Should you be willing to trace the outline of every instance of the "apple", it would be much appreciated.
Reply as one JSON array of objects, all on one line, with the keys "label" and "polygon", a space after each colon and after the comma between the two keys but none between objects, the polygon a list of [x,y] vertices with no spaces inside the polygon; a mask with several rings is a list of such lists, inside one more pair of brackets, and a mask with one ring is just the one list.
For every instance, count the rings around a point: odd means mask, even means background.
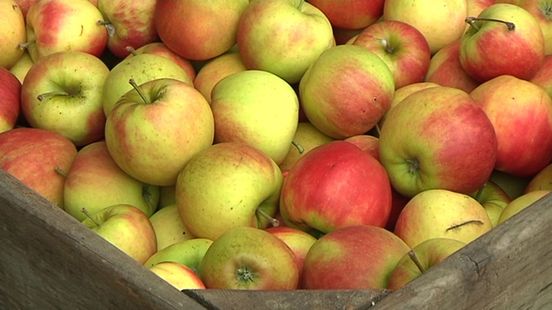
[{"label": "apple", "polygon": [[537,85],[538,85],[544,88],[549,96],[552,98],[552,55],[547,55],[541,67],[537,71],[536,73],[530,81]]},{"label": "apple", "polygon": [[299,159],[286,176],[281,192],[280,201],[280,212],[287,226],[295,227],[305,230],[313,229],[323,233],[327,233],[342,227],[363,224],[384,227],[388,220],[391,209],[391,188],[385,169],[377,160],[351,143],[344,141],[333,141],[317,147],[313,149]]},{"label": "apple", "polygon": [[389,108],[395,88],[393,76],[385,63],[375,54],[360,46],[352,45],[341,45],[329,49],[323,53],[307,71],[301,80],[299,86],[299,91],[302,110],[310,122],[318,129],[325,134],[336,139],[343,139],[355,135],[364,134],[374,127]]},{"label": "apple", "polygon": [[199,268],[199,273],[206,287],[213,289],[280,290],[290,290],[298,288],[299,272],[293,251],[281,240],[267,231],[252,227],[234,227],[227,231],[214,241],[205,254]]},{"label": "apple", "polygon": [[13,129],[18,119],[20,112],[20,105],[21,84],[17,77],[5,68],[0,67],[0,133]]},{"label": "apple", "polygon": [[424,89],[439,86],[441,85],[431,82],[419,82],[406,85],[395,90],[391,103],[390,107],[383,116],[378,123],[379,127],[376,129],[380,130],[384,123],[386,115],[388,114],[390,110],[411,94]]},{"label": "apple", "polygon": [[507,194],[510,199],[514,199],[522,195],[531,180],[532,177],[523,177],[517,176],[497,170],[494,170],[490,177],[490,181],[496,184]]},{"label": "apple", "polygon": [[384,20],[375,23],[367,27],[361,31],[353,42],[354,45],[362,46],[379,56],[385,63],[393,74],[394,83],[396,88],[423,81],[429,66],[431,57],[430,48],[423,34],[416,28],[404,22],[389,20]]},{"label": "apple", "polygon": [[[467,16],[469,17],[473,16],[476,17],[486,8],[491,5],[495,4],[496,0],[468,0],[466,1],[467,5]],[[466,26],[469,27],[469,25]]]},{"label": "apple", "polygon": [[466,0],[420,0],[416,1],[410,0],[387,0],[384,5],[383,20],[397,20],[412,25],[422,33],[428,42],[432,55],[443,47],[460,38],[465,30],[465,26],[464,21],[467,15],[467,4]]},{"label": "apple", "polygon": [[415,247],[400,259],[389,278],[387,289],[392,290],[397,290],[421,275],[434,266],[438,265],[448,257],[465,246],[465,243],[454,239],[442,238],[434,238],[424,241]]},{"label": "apple", "polygon": [[101,140],[87,145],[78,150],[77,154],[66,176],[64,186],[64,195],[65,211],[79,221],[85,220],[86,215],[81,211],[84,207],[91,215],[107,207],[118,204],[129,204],[140,209],[149,217],[155,212],[159,198],[159,188],[139,181],[131,177],[118,167],[109,154],[105,141]]},{"label": "apple", "polygon": [[150,220],[154,229],[156,237],[158,251],[163,249],[177,242],[194,238],[182,222],[176,204],[174,204],[158,210],[150,217]]},{"label": "apple", "polygon": [[356,135],[347,138],[343,140],[353,144],[363,151],[366,152],[377,160],[379,161],[379,138],[372,135],[366,134],[361,135]]},{"label": "apple", "polygon": [[293,139],[288,152],[285,158],[279,165],[280,168],[283,173],[287,173],[297,161],[300,158],[314,148],[320,145],[333,141],[334,139],[326,135],[321,132],[309,122],[299,122]]},{"label": "apple", "polygon": [[26,17],[26,24],[27,42],[26,47],[33,61],[37,61],[40,58],[57,52],[70,51],[78,51],[88,53],[98,57],[101,55],[106,47],[108,38],[107,29],[97,22],[103,20],[101,12],[93,4],[86,0],[40,0],[30,7]]},{"label": "apple", "polygon": [[129,57],[121,61],[114,66],[109,73],[105,81],[103,91],[103,104],[104,114],[107,116],[111,111],[119,100],[124,95],[134,87],[128,81],[133,78],[138,85],[157,79],[166,78],[175,79],[193,86],[193,81],[187,71],[171,60],[159,55],[154,54],[144,53]]},{"label": "apple", "polygon": [[485,209],[494,228],[497,224],[500,216],[503,210],[511,201],[511,199],[505,191],[499,186],[495,183],[489,180],[478,190],[470,195],[480,203]]},{"label": "apple", "polygon": [[335,45],[331,23],[323,12],[304,0],[252,0],[242,14],[239,23],[237,31],[237,42],[241,58],[247,68],[267,71],[275,74],[291,84],[297,83],[310,65],[315,62],[324,51]]},{"label": "apple", "polygon": [[498,224],[501,224],[505,222],[509,219],[523,210],[529,207],[537,201],[546,196],[552,191],[549,190],[533,190],[535,191],[528,192],[518,197],[510,202],[503,210],[498,221]]},{"label": "apple", "polygon": [[29,53],[28,52],[24,52],[23,54],[18,60],[10,69],[9,71],[14,75],[15,75],[20,82],[22,84],[26,75],[34,63],[30,57]]},{"label": "apple", "polygon": [[87,217],[81,222],[87,227],[107,241],[139,263],[142,264],[152,255],[157,251],[156,242],[154,230],[148,218],[144,212],[134,206],[127,204],[118,204],[106,208],[92,214],[88,213]]},{"label": "apple", "polygon": [[545,55],[552,55],[552,0],[520,0],[516,2],[516,5],[526,10],[534,16],[539,24],[541,30],[543,34],[544,40]]},{"label": "apple", "polygon": [[100,23],[107,27],[108,35],[107,47],[111,53],[117,57],[126,57],[129,53],[127,46],[138,48],[157,39],[157,34],[154,23],[154,12],[157,0],[144,0],[140,1],[122,0],[97,0],[97,7],[104,17]]},{"label": "apple", "polygon": [[460,40],[459,58],[461,66],[470,77],[479,82],[484,82],[501,75],[512,75],[521,79],[531,79],[542,64],[544,57],[544,39],[537,20],[527,11],[515,5],[502,3],[498,3],[485,8],[478,17],[470,17],[465,20],[471,25]]},{"label": "apple", "polygon": [[434,54],[431,59],[430,64],[425,77],[425,82],[432,82],[444,86],[457,88],[465,91],[470,92],[478,86],[479,82],[475,81],[463,68],[460,62],[459,54],[460,46],[460,40],[457,40],[443,47]]},{"label": "apple", "polygon": [[148,269],[180,291],[186,289],[205,289],[205,286],[202,281],[198,274],[188,267],[182,264],[174,262],[162,262]]},{"label": "apple", "polygon": [[519,176],[530,176],[535,174],[546,166],[552,159],[552,98],[546,94],[544,89],[528,81],[509,75],[502,75],[481,84],[470,93],[475,102],[482,108],[492,123],[498,142],[498,149],[495,169]]},{"label": "apple", "polygon": [[210,146],[213,142],[214,132],[214,120],[208,103],[202,95],[189,84],[175,79],[161,78],[138,85],[131,79],[134,89],[123,95],[108,116],[105,125],[105,140],[110,154],[119,167],[131,176],[145,183],[161,186],[166,186],[175,184],[177,176],[187,162],[196,154]]},{"label": "apple", "polygon": [[159,250],[148,259],[144,264],[145,267],[150,268],[162,262],[176,262],[185,265],[198,273],[199,264],[200,264],[206,252],[213,242],[212,240],[204,238],[191,238],[193,239],[182,240],[170,245],[165,248]]},{"label": "apple", "polygon": [[187,73],[188,79],[185,79],[193,82],[196,76],[196,71],[192,63],[188,60],[180,56],[169,49],[164,43],[160,42],[152,42],[135,49],[129,46],[126,47],[129,53],[126,57],[127,58],[141,54],[151,54],[156,55],[167,58],[175,63],[183,69]]},{"label": "apple", "polygon": [[271,223],[272,219],[278,208],[278,202],[283,177],[276,163],[264,153],[244,143],[234,142],[227,142],[212,145],[192,158],[184,167],[179,174],[176,183],[176,201],[183,223],[189,230],[191,234],[197,237],[215,240],[230,228],[241,226],[248,226],[266,228]]},{"label": "apple", "polygon": [[380,227],[365,225],[354,225],[335,230],[319,238],[311,247],[305,259],[304,263],[302,288],[309,289],[339,290],[344,289],[386,289],[389,276],[399,261],[410,249],[402,240],[391,232]]},{"label": "apple", "polygon": [[21,88],[21,106],[24,117],[32,127],[48,129],[64,135],[79,147],[102,139],[104,135],[105,119],[102,102],[102,90],[109,71],[108,67],[97,57],[87,53],[75,51],[60,52],[44,56],[33,65],[27,74]]},{"label": "apple", "polygon": [[24,49],[21,49],[19,45],[26,41],[26,29],[24,16],[21,9],[17,4],[16,1],[10,0],[0,1],[0,14],[2,18],[0,22],[0,68],[10,69],[19,59],[24,54]]},{"label": "apple", "polygon": [[220,80],[234,73],[245,71],[246,67],[241,60],[239,53],[235,52],[229,52],[216,57],[204,64],[198,72],[194,80],[194,87],[200,91],[209,102],[211,102],[211,94],[214,87]]},{"label": "apple", "polygon": [[422,191],[433,188],[446,189],[463,193],[470,193],[480,188],[488,179],[494,168],[497,154],[497,139],[491,122],[485,113],[465,91],[454,88],[440,86],[420,90],[407,97],[387,113],[379,139],[380,161],[387,170],[393,188],[404,196],[411,197]]},{"label": "apple", "polygon": [[458,240],[465,243],[469,243],[490,230],[493,226],[486,211],[480,203],[469,195],[459,193],[443,189],[429,189],[421,192],[409,200],[399,216],[396,223],[394,233],[413,248],[426,240],[434,238],[448,238]]},{"label": "apple", "polygon": [[249,3],[249,0],[233,0],[215,1],[193,0],[165,0],[156,2],[154,21],[160,40],[173,51],[184,58],[192,60],[205,60],[213,58],[227,52],[236,42],[236,36],[239,20]]},{"label": "apple", "polygon": [[384,0],[362,1],[364,0],[309,0],[309,2],[323,12],[328,18],[332,26],[345,29],[362,29],[376,22],[383,14]]},{"label": "apple", "polygon": [[248,144],[264,152],[278,164],[282,162],[286,156],[296,131],[298,122],[299,99],[293,88],[281,78],[269,72],[257,70],[247,70],[229,75],[218,82],[213,89],[211,95],[211,109],[214,117],[215,127],[215,142],[239,142]]},{"label": "apple", "polygon": [[543,190],[552,190],[552,163],[549,164],[532,177],[530,178],[529,182],[525,188],[523,193],[528,193],[532,191]]},{"label": "apple", "polygon": [[15,0],[15,3],[18,5],[22,12],[24,17],[25,17],[28,11],[33,4],[39,0]]}]

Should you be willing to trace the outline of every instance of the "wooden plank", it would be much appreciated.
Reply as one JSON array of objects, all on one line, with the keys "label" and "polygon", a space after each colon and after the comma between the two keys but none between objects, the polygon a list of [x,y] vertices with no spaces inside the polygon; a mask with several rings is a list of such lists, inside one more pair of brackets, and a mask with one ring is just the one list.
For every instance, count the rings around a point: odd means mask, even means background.
[{"label": "wooden plank", "polygon": [[375,310],[397,309],[552,309],[552,195],[549,194],[505,223],[500,225],[470,244],[401,289],[390,294],[377,303]]},{"label": "wooden plank", "polygon": [[0,309],[192,309],[205,308],[186,295],[173,288],[130,258],[86,228],[63,211],[52,205],[12,177],[0,171],[0,236],[1,240],[0,261]]}]

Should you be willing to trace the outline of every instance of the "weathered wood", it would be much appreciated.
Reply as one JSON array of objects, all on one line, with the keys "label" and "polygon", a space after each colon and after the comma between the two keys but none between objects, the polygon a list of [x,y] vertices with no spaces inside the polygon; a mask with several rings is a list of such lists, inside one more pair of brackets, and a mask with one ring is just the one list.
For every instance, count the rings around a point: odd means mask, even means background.
[{"label": "weathered wood", "polygon": [[1,240],[0,261],[0,309],[191,309],[204,309],[201,305],[172,287],[102,239],[60,209],[52,205],[12,177],[0,171],[0,236]]},{"label": "weathered wood", "polygon": [[552,195],[547,195],[533,205],[470,244],[401,289],[386,296],[373,309],[381,310],[394,309],[552,309]]}]

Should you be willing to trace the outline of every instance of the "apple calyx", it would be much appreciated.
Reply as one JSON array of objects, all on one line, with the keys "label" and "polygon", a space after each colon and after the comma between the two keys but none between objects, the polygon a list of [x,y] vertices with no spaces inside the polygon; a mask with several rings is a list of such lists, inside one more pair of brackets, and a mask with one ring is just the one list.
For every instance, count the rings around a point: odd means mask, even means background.
[{"label": "apple calyx", "polygon": [[304,148],[298,143],[294,141],[292,141],[291,144],[296,148],[299,153],[299,154],[303,154],[304,152]]},{"label": "apple calyx", "polygon": [[108,35],[110,38],[114,36],[116,32],[116,30],[112,23],[108,21],[103,20],[99,20],[98,19],[97,24],[105,27],[107,31]]},{"label": "apple calyx", "polygon": [[552,20],[552,3],[549,1],[544,3],[543,4],[539,9],[543,16],[544,15],[548,21]]},{"label": "apple calyx", "polygon": [[239,282],[253,282],[255,278],[255,273],[248,268],[249,267],[241,266],[236,271],[236,278],[237,276]]},{"label": "apple calyx", "polygon": [[137,54],[136,49],[131,46],[126,46],[125,49],[127,51],[134,56],[138,55],[138,52]]},{"label": "apple calyx", "polygon": [[471,224],[483,225],[484,224],[483,221],[479,220],[469,220],[462,223],[454,225],[451,226],[446,229],[446,232],[456,229],[457,229],[463,226]]},{"label": "apple calyx", "polygon": [[277,219],[271,216],[259,208],[256,209],[256,214],[258,217],[262,217],[268,220],[273,227],[277,227],[280,226],[280,221]]},{"label": "apple calyx", "polygon": [[514,31],[515,29],[515,24],[512,22],[491,18],[484,18],[469,16],[470,17],[466,17],[465,22],[475,29],[478,30],[480,29],[478,25],[477,26],[476,21],[486,21],[497,22],[505,24],[507,27],[508,31]]},{"label": "apple calyx", "polygon": [[425,273],[426,270],[421,263],[418,258],[414,250],[410,250],[408,253],[409,258],[410,258],[417,267],[422,274]]},{"label": "apple calyx", "polygon": [[407,159],[405,160],[408,166],[408,170],[407,172],[411,175],[417,175],[420,169],[420,165],[418,160],[416,159]]},{"label": "apple calyx", "polygon": [[135,81],[136,80],[132,79],[133,78],[129,79],[129,84],[131,84],[133,88],[137,91],[138,94],[141,98],[145,104],[149,104],[151,103],[147,98],[139,86]]},{"label": "apple calyx", "polygon": [[52,98],[56,96],[70,96],[70,94],[64,91],[51,91],[53,92],[49,92],[38,95],[37,98],[38,101],[50,100]]},{"label": "apple calyx", "polygon": [[100,226],[91,216],[87,210],[86,208],[82,208],[81,211],[88,219],[98,227]]}]

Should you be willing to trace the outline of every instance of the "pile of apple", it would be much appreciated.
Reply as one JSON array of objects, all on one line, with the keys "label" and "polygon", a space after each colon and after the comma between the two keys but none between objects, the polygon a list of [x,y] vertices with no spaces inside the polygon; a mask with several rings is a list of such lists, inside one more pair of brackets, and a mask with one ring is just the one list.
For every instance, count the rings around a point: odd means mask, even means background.
[{"label": "pile of apple", "polygon": [[508,1],[476,0],[212,0],[0,0],[0,168],[14,176],[138,262],[179,289],[208,288],[265,289],[397,289],[550,192],[552,178],[552,1],[528,0]]}]

